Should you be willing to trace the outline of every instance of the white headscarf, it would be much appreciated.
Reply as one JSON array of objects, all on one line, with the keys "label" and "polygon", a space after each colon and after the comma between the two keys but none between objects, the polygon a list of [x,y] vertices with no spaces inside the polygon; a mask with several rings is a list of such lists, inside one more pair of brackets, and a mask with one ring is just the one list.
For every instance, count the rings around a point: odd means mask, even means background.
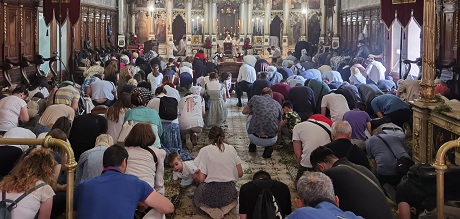
[{"label": "white headscarf", "polygon": [[247,55],[243,57],[243,59],[244,63],[250,65],[254,67],[257,61],[256,57],[252,55]]}]

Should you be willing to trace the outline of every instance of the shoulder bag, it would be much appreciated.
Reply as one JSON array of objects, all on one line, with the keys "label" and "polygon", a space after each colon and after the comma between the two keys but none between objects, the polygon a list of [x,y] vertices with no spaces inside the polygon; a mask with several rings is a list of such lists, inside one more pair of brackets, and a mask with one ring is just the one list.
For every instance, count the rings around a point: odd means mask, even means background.
[{"label": "shoulder bag", "polygon": [[381,136],[377,135],[377,137],[383,141],[386,146],[391,152],[396,159],[397,161],[396,171],[397,169],[398,174],[405,175],[409,170],[409,168],[415,164],[410,158],[403,156],[398,158],[387,142]]}]

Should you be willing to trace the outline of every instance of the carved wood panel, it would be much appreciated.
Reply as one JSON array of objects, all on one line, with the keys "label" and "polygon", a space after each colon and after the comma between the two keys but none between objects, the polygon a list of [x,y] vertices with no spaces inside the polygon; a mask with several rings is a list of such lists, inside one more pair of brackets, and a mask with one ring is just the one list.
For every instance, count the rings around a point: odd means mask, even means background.
[{"label": "carved wood panel", "polygon": [[[4,9],[6,9],[6,7],[2,4],[0,4],[0,43],[3,44],[6,33],[7,32],[4,24],[6,20],[6,14]],[[0,48],[0,65],[3,64],[3,59],[4,55],[3,52],[3,48]]]},{"label": "carved wood panel", "polygon": [[21,53],[25,55],[28,59],[33,59],[34,57],[35,45],[35,32],[36,28],[35,17],[35,13],[33,8],[25,8],[23,9],[24,13],[23,18],[24,19],[23,26],[24,24],[23,31],[23,36],[25,36],[21,38],[22,42],[22,46]]},{"label": "carved wood panel", "polygon": [[16,60],[18,59],[19,49],[19,15],[19,7],[15,6],[7,6],[6,15],[6,29],[7,29],[6,33],[5,46],[5,56],[11,59]]}]

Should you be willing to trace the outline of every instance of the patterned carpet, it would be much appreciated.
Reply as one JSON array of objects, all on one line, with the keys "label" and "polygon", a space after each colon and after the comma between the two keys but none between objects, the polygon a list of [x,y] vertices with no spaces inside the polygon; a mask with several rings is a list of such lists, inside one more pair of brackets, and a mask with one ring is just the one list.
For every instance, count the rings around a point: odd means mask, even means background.
[{"label": "patterned carpet", "polygon": [[[285,147],[279,150],[274,150],[271,160],[262,158],[263,148],[258,148],[257,153],[248,154],[248,146],[249,142],[245,128],[246,118],[241,112],[242,108],[236,106],[236,98],[232,97],[228,102],[228,114],[226,134],[226,142],[235,147],[241,159],[244,173],[243,177],[237,182],[238,190],[244,184],[250,181],[253,174],[259,170],[264,170],[270,173],[272,178],[283,182],[289,186],[291,193],[291,197],[296,197],[293,181],[296,173],[296,164],[292,149],[293,148]],[[174,198],[175,210],[174,214],[167,215],[167,218],[183,219],[198,218],[210,218],[203,213],[192,205],[193,192],[196,187],[192,186],[182,190],[171,188],[172,178],[171,168],[166,168],[165,174],[166,196],[169,198]],[[197,155],[200,149],[208,144],[207,133],[206,129],[198,139],[198,145],[190,149],[183,147],[191,152],[193,156]],[[237,207],[224,217],[227,219],[234,218],[239,218],[238,207]],[[292,206],[294,207],[294,202]]]}]

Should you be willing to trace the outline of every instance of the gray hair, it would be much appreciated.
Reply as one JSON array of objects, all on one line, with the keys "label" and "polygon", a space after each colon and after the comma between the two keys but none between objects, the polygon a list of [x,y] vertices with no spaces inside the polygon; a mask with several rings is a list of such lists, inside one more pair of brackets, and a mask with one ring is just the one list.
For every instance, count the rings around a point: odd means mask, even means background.
[{"label": "gray hair", "polygon": [[338,122],[334,122],[331,128],[331,133],[333,137],[341,135],[350,135],[348,134],[352,133],[352,128],[348,121],[336,121]]},{"label": "gray hair", "polygon": [[302,202],[304,206],[308,206],[313,207],[323,201],[330,201],[335,203],[335,195],[333,186],[332,181],[328,176],[323,173],[319,172],[305,172],[302,177],[298,181],[297,186],[297,190],[299,197]]}]

